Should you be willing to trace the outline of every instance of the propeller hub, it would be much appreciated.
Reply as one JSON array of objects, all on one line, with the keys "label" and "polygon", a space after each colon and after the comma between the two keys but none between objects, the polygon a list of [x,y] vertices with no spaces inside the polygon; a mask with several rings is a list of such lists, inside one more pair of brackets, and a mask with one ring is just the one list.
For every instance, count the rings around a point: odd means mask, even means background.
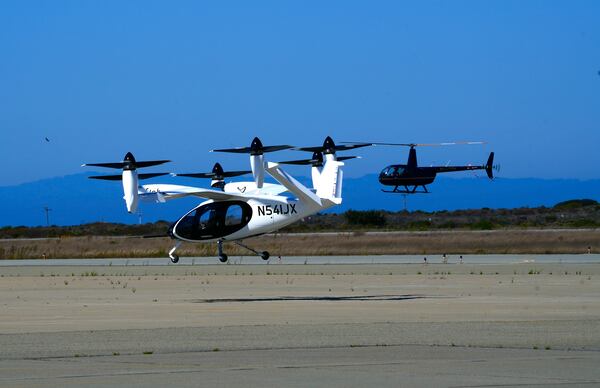
[{"label": "propeller hub", "polygon": [[328,154],[335,154],[335,144],[333,140],[330,136],[327,136],[323,144],[323,153]]},{"label": "propeller hub", "polygon": [[253,155],[262,155],[263,153],[263,148],[264,148],[262,143],[258,137],[255,137],[252,142],[250,146],[250,154]]},{"label": "propeller hub", "polygon": [[312,166],[316,167],[320,167],[323,166],[323,156],[321,152],[314,152],[312,156]]},{"label": "propeller hub", "polygon": [[131,152],[127,152],[123,160],[124,164],[123,166],[123,170],[135,170],[136,168],[136,162],[135,158]]},{"label": "propeller hub", "polygon": [[224,173],[224,171],[220,163],[215,163],[214,168],[213,166],[212,172],[215,176],[216,177],[222,177]]}]

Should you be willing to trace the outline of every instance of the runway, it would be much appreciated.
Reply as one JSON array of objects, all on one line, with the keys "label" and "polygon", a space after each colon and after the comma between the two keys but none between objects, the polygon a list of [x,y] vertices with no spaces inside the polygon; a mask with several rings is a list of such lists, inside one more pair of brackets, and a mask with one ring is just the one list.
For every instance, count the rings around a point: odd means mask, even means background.
[{"label": "runway", "polygon": [[[374,255],[370,256],[287,256],[281,257],[273,256],[266,262],[256,256],[231,256],[227,265],[290,264],[304,265],[313,264],[317,265],[326,264],[338,265],[348,264],[422,264],[425,257],[429,263],[443,263],[442,255]],[[469,264],[507,264],[530,263],[562,263],[569,264],[600,263],[600,254],[524,254],[518,255],[512,254],[470,255],[462,255],[454,254],[446,256],[449,264],[459,264],[461,255],[463,258],[463,262]],[[63,259],[48,259],[0,260],[0,267],[13,266],[161,266],[173,265],[168,258],[116,258],[104,259],[100,258],[94,259],[67,258]],[[193,265],[214,265],[219,263],[217,257],[181,257],[178,265],[188,266]]]},{"label": "runway", "polygon": [[29,366],[27,375],[23,374],[21,361],[0,361],[0,385],[15,387],[82,386],[91,387],[121,386],[144,387],[163,387],[167,386],[186,387],[208,386],[241,387],[311,387],[318,386],[339,387],[392,386],[451,387],[522,387],[545,386],[590,387],[600,384],[595,370],[600,363],[599,353],[544,350],[482,349],[458,347],[407,346],[260,350],[195,352],[174,354],[149,354],[145,355],[63,358],[26,361]]},{"label": "runway", "polygon": [[21,387],[62,386],[216,386],[377,386],[600,386],[600,263],[582,263],[564,256],[550,263],[523,262],[520,257],[489,258],[486,264],[370,264],[368,256],[355,264],[338,264],[150,265],[99,265],[1,266],[0,274],[0,386]]}]

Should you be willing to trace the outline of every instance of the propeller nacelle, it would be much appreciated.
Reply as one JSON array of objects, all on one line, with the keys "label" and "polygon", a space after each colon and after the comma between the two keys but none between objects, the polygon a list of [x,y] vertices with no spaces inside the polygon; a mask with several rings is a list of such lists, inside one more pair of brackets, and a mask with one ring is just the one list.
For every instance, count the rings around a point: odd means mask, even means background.
[{"label": "propeller nacelle", "polygon": [[228,177],[233,177],[248,174],[252,171],[225,171],[219,163],[215,163],[211,172],[207,173],[193,173],[173,174],[170,175],[174,176],[181,176],[195,178],[211,178],[211,187],[216,188],[223,190],[225,185],[224,179]]},{"label": "propeller nacelle", "polygon": [[293,146],[287,145],[265,146],[258,137],[255,137],[249,147],[241,147],[226,149],[217,149],[210,151],[213,152],[240,153],[250,154],[250,160],[251,168],[257,188],[262,188],[264,183],[264,153],[273,152],[293,148]]},{"label": "propeller nacelle", "polygon": [[88,166],[108,168],[118,169],[122,169],[122,175],[112,175],[90,176],[89,179],[112,180],[121,180],[123,186],[124,198],[128,212],[132,213],[136,212],[139,200],[138,193],[139,180],[147,179],[159,176],[167,175],[169,173],[152,173],[138,174],[137,169],[158,165],[170,162],[170,160],[159,160],[138,162],[130,151],[127,153],[121,162],[111,163],[96,163],[84,164],[81,166]]}]

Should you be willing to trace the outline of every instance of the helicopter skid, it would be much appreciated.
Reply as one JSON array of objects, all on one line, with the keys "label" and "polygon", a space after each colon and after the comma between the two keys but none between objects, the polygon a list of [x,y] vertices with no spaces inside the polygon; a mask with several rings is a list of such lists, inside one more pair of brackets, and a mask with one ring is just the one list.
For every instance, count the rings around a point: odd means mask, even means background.
[{"label": "helicopter skid", "polygon": [[381,189],[381,191],[387,193],[406,194],[428,194],[431,192],[427,191],[423,191],[403,190],[389,190]]},{"label": "helicopter skid", "polygon": [[407,188],[408,189],[401,190],[396,188],[393,190],[387,190],[381,189],[384,193],[401,194],[428,194],[431,192],[426,189],[421,190],[419,191],[415,188],[411,190]]}]

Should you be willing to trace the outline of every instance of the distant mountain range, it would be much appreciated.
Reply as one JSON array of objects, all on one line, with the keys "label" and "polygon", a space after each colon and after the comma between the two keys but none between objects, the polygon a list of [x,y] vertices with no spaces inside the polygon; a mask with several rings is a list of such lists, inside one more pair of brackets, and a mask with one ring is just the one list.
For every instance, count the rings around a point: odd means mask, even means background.
[{"label": "distant mountain range", "polygon": [[[56,225],[73,225],[99,221],[129,223],[138,223],[141,216],[128,214],[125,209],[120,182],[93,181],[86,178],[94,173],[84,173],[35,181],[19,185],[0,187],[0,226],[33,226],[46,224],[45,206],[51,209],[49,213],[50,223]],[[418,194],[405,197],[407,210],[422,210],[427,211],[483,208],[505,208],[551,206],[561,201],[580,198],[600,199],[600,180],[548,179],[527,178],[523,179],[498,178],[492,182],[484,178],[452,178],[440,177],[429,188],[432,192],[428,194]],[[383,193],[375,174],[356,178],[345,178],[343,189],[344,204],[331,210],[341,213],[349,209],[363,210],[372,209],[383,209],[393,211],[403,210],[405,205],[404,195]],[[185,212],[202,201],[198,199],[188,198],[161,204],[141,204],[142,222],[162,220],[174,221]],[[202,186],[209,182],[180,178],[162,177],[151,181],[198,186]],[[303,183],[308,184],[309,178],[300,178]]]}]

